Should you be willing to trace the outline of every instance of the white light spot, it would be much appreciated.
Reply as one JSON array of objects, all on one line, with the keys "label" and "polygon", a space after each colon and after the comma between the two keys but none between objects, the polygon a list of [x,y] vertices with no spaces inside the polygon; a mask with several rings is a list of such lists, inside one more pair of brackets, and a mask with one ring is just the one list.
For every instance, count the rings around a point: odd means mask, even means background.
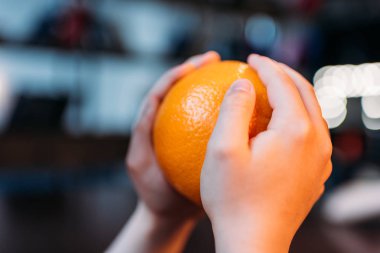
[{"label": "white light spot", "polygon": [[379,118],[380,120],[380,96],[370,96],[366,97],[362,97],[361,102],[362,107],[363,111],[366,115],[368,118],[372,118],[374,119]]},{"label": "white light spot", "polygon": [[367,63],[359,65],[348,65],[326,66],[318,70],[313,77],[316,95],[321,107],[323,116],[327,121],[330,128],[334,128],[343,123],[347,113],[346,105],[348,97],[362,97],[363,121],[369,129],[377,129],[380,118],[380,63]]},{"label": "white light spot", "polygon": [[346,106],[341,114],[334,118],[326,119],[326,120],[328,124],[328,126],[330,129],[335,128],[341,125],[344,121],[346,117],[347,113]]},{"label": "white light spot", "polygon": [[333,76],[325,76],[327,77],[323,77],[315,84],[315,88],[317,95],[317,96],[321,97],[322,96],[329,96],[345,98],[346,96],[344,83],[338,78]]},{"label": "white light spot", "polygon": [[331,119],[339,117],[344,111],[346,107],[346,99],[341,99],[337,97],[329,97],[325,96],[327,97],[322,97],[318,98],[322,111],[322,116],[326,119]]},{"label": "white light spot", "polygon": [[324,75],[325,77],[325,72],[331,68],[331,66],[325,66],[321,68],[315,73],[315,74],[313,78],[313,83],[316,84],[320,78],[321,79]]},{"label": "white light spot", "polygon": [[367,117],[365,113],[363,111],[362,116],[362,120],[366,128],[370,129],[371,130],[380,130],[380,118],[378,118],[376,119]]}]

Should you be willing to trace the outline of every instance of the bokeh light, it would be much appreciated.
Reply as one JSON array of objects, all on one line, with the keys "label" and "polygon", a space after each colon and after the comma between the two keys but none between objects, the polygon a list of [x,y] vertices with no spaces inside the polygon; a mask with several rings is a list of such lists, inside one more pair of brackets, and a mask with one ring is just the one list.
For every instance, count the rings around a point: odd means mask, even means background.
[{"label": "bokeh light", "polygon": [[271,17],[267,15],[263,14],[254,15],[248,19],[245,29],[245,35],[248,42],[255,48],[261,50],[266,50],[270,48],[274,45],[279,28],[275,20]]},{"label": "bokeh light", "polygon": [[342,113],[341,113],[337,116],[333,118],[327,118],[326,120],[329,128],[335,128],[341,125],[344,121],[347,115],[347,110],[345,106]]},{"label": "bokeh light", "polygon": [[376,119],[380,119],[380,96],[366,96],[368,97],[363,97],[361,101],[363,112],[368,118]]},{"label": "bokeh light", "polygon": [[380,130],[380,118],[371,118],[366,115],[366,113],[362,112],[362,119],[363,123],[367,129],[374,130]]},{"label": "bokeh light", "polygon": [[347,105],[347,98],[356,97],[362,97],[362,106],[363,114],[362,119],[365,126],[369,129],[379,129],[378,126],[380,118],[380,63],[366,63],[359,65],[347,65],[327,66],[323,67],[316,72],[313,79],[316,95],[321,107],[323,116],[326,120],[330,128],[335,128],[342,124],[347,114],[346,103]]}]

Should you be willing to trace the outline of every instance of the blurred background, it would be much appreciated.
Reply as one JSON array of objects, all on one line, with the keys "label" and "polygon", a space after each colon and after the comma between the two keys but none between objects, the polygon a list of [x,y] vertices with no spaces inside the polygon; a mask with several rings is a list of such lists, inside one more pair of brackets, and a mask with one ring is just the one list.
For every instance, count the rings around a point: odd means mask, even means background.
[{"label": "blurred background", "polygon": [[[296,236],[290,252],[359,253],[380,253],[380,63],[380,6],[379,0],[134,0],[0,0],[0,252],[103,252],[125,223],[135,206],[136,197],[125,170],[123,159],[127,150],[130,130],[141,99],[154,82],[165,70],[192,55],[211,50],[217,50],[224,59],[244,60],[252,52],[269,56],[298,70],[314,84],[317,96],[329,125],[334,146],[334,172],[328,183],[327,192]],[[209,223],[206,219],[197,227],[188,244],[186,252],[214,252],[213,239]]]}]

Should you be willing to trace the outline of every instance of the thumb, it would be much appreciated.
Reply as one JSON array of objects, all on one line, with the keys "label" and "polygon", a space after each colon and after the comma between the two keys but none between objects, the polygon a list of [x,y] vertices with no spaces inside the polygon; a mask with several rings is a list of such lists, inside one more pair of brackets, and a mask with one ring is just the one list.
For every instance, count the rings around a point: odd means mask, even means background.
[{"label": "thumb", "polygon": [[217,147],[228,148],[235,148],[248,147],[249,139],[249,126],[254,109],[256,96],[253,84],[248,79],[239,79],[233,83],[227,92],[222,103],[217,122],[210,140],[211,143]]}]

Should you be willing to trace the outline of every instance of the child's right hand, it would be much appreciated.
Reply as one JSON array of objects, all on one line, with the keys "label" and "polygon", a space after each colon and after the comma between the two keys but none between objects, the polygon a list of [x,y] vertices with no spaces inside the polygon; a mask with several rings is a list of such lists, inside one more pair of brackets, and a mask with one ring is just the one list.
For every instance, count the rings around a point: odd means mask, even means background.
[{"label": "child's right hand", "polygon": [[251,67],[255,69],[266,86],[269,100],[273,113],[268,129],[250,140],[247,134],[250,120],[255,104],[255,93],[248,80],[238,80],[231,87],[224,99],[216,126],[209,142],[201,177],[201,197],[204,208],[211,220],[215,236],[217,252],[287,252],[294,234],[324,190],[324,184],[332,171],[331,158],[332,147],[328,130],[312,87],[301,75],[284,65],[257,55],[251,55],[248,61]]}]

